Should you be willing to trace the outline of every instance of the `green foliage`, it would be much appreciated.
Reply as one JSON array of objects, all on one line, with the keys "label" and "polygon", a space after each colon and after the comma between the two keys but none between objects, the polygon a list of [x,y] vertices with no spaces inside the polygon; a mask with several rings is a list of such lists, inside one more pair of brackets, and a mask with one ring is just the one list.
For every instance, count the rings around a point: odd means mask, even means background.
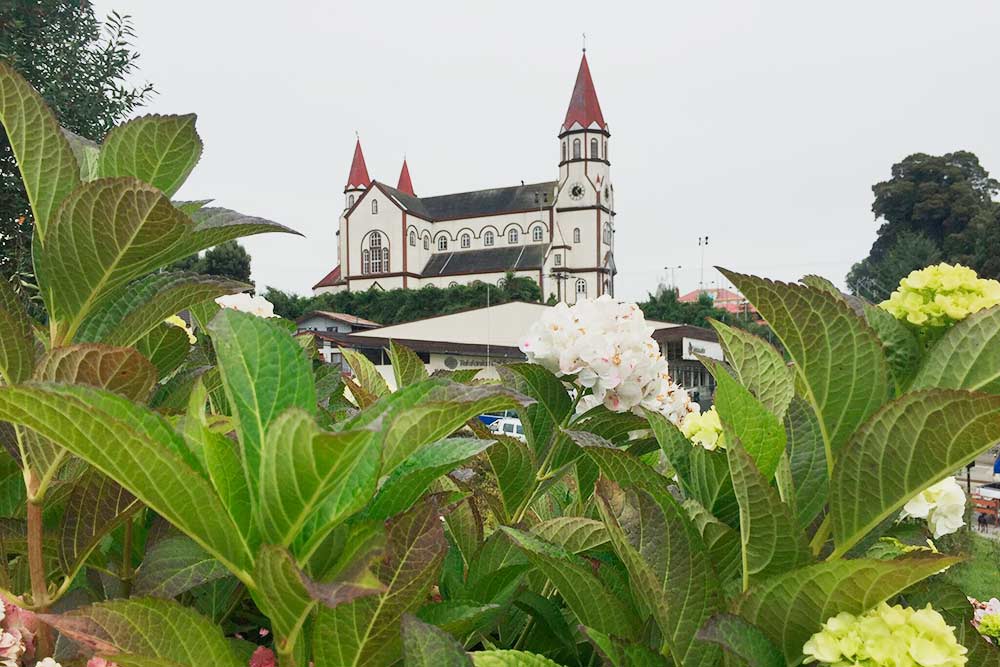
[{"label": "green foliage", "polygon": [[251,283],[251,258],[243,246],[234,240],[230,240],[209,249],[202,254],[196,254],[177,261],[169,268],[180,271],[190,271],[202,274],[221,277],[242,283]]},{"label": "green foliage", "polygon": [[647,300],[638,304],[647,319],[680,324],[688,324],[707,328],[715,321],[733,327],[745,329],[758,335],[769,336],[766,328],[756,323],[749,312],[744,315],[736,315],[714,305],[712,297],[707,293],[700,294],[697,301],[689,302],[680,302],[676,290],[668,289],[656,294],[647,294]]}]

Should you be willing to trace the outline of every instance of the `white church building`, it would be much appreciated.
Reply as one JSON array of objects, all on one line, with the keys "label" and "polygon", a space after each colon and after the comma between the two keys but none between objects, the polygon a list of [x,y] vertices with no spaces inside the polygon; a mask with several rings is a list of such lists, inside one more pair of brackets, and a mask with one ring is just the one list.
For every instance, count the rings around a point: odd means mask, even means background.
[{"label": "white church building", "polygon": [[508,272],[537,281],[546,300],[553,295],[566,303],[614,293],[614,188],[610,178],[609,129],[602,113],[584,52],[566,115],[558,135],[558,180],[444,195],[419,196],[415,193],[405,159],[396,188],[369,177],[359,139],[344,192],[344,208],[339,220],[336,266],[313,287],[314,294],[351,290],[417,288],[432,284],[441,287],[478,281],[500,283]]}]

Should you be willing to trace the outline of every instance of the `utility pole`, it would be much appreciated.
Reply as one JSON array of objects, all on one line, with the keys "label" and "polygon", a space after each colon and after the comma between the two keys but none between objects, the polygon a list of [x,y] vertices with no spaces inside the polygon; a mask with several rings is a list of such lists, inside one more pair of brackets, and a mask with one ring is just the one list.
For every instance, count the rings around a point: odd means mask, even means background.
[{"label": "utility pole", "polygon": [[703,237],[699,236],[698,239],[698,244],[701,249],[701,261],[700,274],[699,291],[704,292],[705,289],[704,284],[704,266],[705,250],[708,246],[709,238],[707,235]]},{"label": "utility pole", "polygon": [[670,287],[675,293],[679,295],[679,291],[676,282],[675,271],[684,268],[680,265],[675,266],[671,265],[663,268],[670,271]]}]

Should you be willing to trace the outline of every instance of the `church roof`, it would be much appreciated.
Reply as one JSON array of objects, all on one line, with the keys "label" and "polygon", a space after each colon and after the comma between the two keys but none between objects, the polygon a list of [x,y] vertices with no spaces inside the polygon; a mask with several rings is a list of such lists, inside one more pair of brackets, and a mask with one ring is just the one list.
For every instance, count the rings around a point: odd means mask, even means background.
[{"label": "church roof", "polygon": [[313,286],[314,289],[321,287],[333,286],[337,284],[341,281],[341,269],[339,264],[334,269],[321,279],[318,283]]},{"label": "church roof", "polygon": [[432,254],[422,273],[422,277],[445,276],[475,273],[495,273],[543,268],[548,244],[533,244],[524,246],[510,246],[472,250],[438,253]]},{"label": "church roof", "polygon": [[433,221],[470,218],[499,214],[551,208],[554,204],[554,191],[559,181],[548,181],[544,182],[429,197],[416,197],[381,183],[376,184],[387,193],[395,198],[409,211],[420,217]]},{"label": "church roof", "polygon": [[404,159],[397,186],[395,187],[400,191],[411,196],[415,196],[415,194],[412,183],[406,159]]},{"label": "church roof", "polygon": [[371,179],[368,173],[359,138],[356,145],[351,167],[346,186],[346,189],[355,188],[369,188],[371,184]]},{"label": "church roof", "polygon": [[577,123],[583,128],[588,128],[595,124],[602,129],[607,129],[600,106],[585,53],[584,52],[580,65],[576,81],[562,129],[569,130]]}]

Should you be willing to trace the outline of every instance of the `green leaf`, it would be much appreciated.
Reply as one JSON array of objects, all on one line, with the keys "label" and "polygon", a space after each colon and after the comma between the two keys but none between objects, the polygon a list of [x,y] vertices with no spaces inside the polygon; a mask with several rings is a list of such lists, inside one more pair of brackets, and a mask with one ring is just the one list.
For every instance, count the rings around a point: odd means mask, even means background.
[{"label": "green leaf", "polygon": [[148,549],[136,576],[134,593],[139,596],[146,596],[164,598],[173,598],[195,587],[223,578],[229,574],[228,570],[196,543],[186,536],[171,536],[159,540]]},{"label": "green leaf", "polygon": [[487,651],[478,651],[470,654],[475,667],[562,667],[548,658],[529,652],[516,650],[489,650]]},{"label": "green leaf", "polygon": [[97,176],[97,165],[101,147],[95,142],[85,138],[65,128],[60,128],[68,143],[79,166],[79,174],[82,182],[94,180]]},{"label": "green leaf", "polygon": [[737,381],[751,392],[764,406],[767,410],[781,419],[794,393],[794,373],[779,352],[768,342],[741,329],[734,328],[715,320],[710,320],[712,327],[716,330],[727,361],[733,369]]},{"label": "green leaf", "polygon": [[258,528],[253,521],[253,506],[250,493],[237,450],[237,445],[227,437],[219,433],[212,432],[207,426],[202,425],[199,431],[206,472],[220,499],[235,524],[250,545],[256,545]]},{"label": "green leaf", "polygon": [[124,396],[134,401],[143,402],[147,400],[157,379],[157,372],[153,365],[134,349],[113,347],[100,344],[82,344],[52,349],[40,360],[34,378],[39,381],[86,385],[110,391]]},{"label": "green leaf", "polygon": [[234,573],[244,575],[249,566],[250,554],[237,529],[209,483],[180,456],[185,447],[182,440],[154,414],[115,395],[84,387],[61,389],[54,386],[22,386],[0,388],[0,419],[27,426],[78,456],[118,482],[142,501],[223,561]]},{"label": "green leaf", "polygon": [[378,519],[385,519],[406,509],[419,499],[435,479],[453,470],[464,462],[480,454],[495,442],[476,438],[448,438],[427,445],[404,461],[394,470],[382,484],[366,513],[369,518]]},{"label": "green leaf", "polygon": [[537,364],[518,363],[500,367],[498,371],[504,383],[519,392],[531,397],[535,402],[518,413],[523,424],[528,444],[537,457],[543,457],[549,448],[559,446],[557,431],[572,410],[572,400],[561,380],[550,371]]},{"label": "green leaf", "polygon": [[370,360],[357,350],[340,348],[340,353],[351,368],[360,387],[378,398],[386,396],[391,392],[385,379]]},{"label": "green leaf", "polygon": [[911,585],[957,562],[957,558],[934,555],[884,561],[859,559],[830,561],[798,569],[756,585],[734,603],[734,612],[756,626],[782,651],[789,662],[794,663],[801,659],[803,643],[831,617],[841,612],[858,614],[897,594]]},{"label": "green leaf", "polygon": [[710,514],[699,502],[692,498],[684,501],[683,506],[692,522],[698,530],[709,553],[713,567],[723,583],[727,582],[733,578],[740,575],[742,566],[742,550],[740,534],[731,527],[723,523]]},{"label": "green leaf", "polygon": [[274,544],[289,546],[322,506],[323,523],[329,528],[364,506],[375,492],[379,454],[372,431],[365,430],[330,433],[321,432],[312,417],[300,409],[290,409],[273,421],[267,431],[261,455],[259,504],[260,527],[264,538]]},{"label": "green leaf", "polygon": [[766,480],[773,477],[786,444],[786,435],[784,427],[777,417],[772,413],[744,387],[731,377],[721,363],[705,359],[705,363],[717,382],[715,405],[725,430],[727,442],[740,441]]},{"label": "green leaf", "polygon": [[265,319],[225,308],[214,317],[208,327],[216,353],[226,395],[236,422],[247,483],[253,498],[257,498],[260,475],[261,451],[265,435],[271,423],[289,407],[298,407],[313,415],[316,409],[316,395],[311,372],[311,363],[302,349],[286,331]]},{"label": "green leaf", "polygon": [[864,308],[866,320],[878,336],[882,343],[888,366],[891,372],[898,392],[905,390],[908,386],[920,364],[922,356],[920,343],[910,328],[891,314],[880,307],[865,303]]},{"label": "green leaf", "polygon": [[429,378],[425,365],[412,350],[393,341],[390,341],[389,358],[393,368],[397,389]]},{"label": "green leaf", "polygon": [[191,350],[191,346],[187,332],[179,327],[164,323],[160,323],[152,330],[134,344],[136,349],[154,365],[162,378],[170,377],[182,364]]},{"label": "green leaf", "polygon": [[12,149],[33,212],[35,233],[44,242],[50,220],[64,199],[80,184],[79,167],[71,149],[54,116],[41,97],[6,60],[0,63],[0,120]]},{"label": "green leaf", "polygon": [[482,628],[503,609],[497,604],[483,604],[472,600],[454,599],[426,605],[420,608],[416,614],[419,619],[436,626],[458,638],[464,637]]},{"label": "green leaf", "polygon": [[740,523],[742,548],[744,589],[748,581],[755,581],[786,572],[811,561],[809,546],[804,535],[798,528],[794,516],[788,506],[781,502],[777,492],[754,464],[753,460],[737,440],[728,444],[727,454],[734,487],[740,507]]},{"label": "green leaf", "polygon": [[[91,648],[101,655],[125,665],[126,657],[131,661],[127,664],[176,665],[187,667],[244,667],[233,652],[218,626],[193,610],[172,601],[148,598],[133,598],[100,603],[59,615],[40,615],[43,621],[55,627],[62,635]],[[141,663],[134,659],[145,659]]]},{"label": "green leaf", "polygon": [[1000,439],[1000,396],[953,390],[927,390],[907,394],[887,405],[861,428],[840,456],[831,481],[830,511],[837,554],[845,553],[869,532],[900,509],[912,496],[949,475],[986,451]]},{"label": "green leaf", "polygon": [[670,667],[670,663],[667,658],[653,651],[644,645],[635,643],[627,643],[581,625],[581,631],[587,638],[608,667]]},{"label": "green leaf", "polygon": [[534,490],[536,468],[536,464],[532,450],[522,440],[496,433],[495,438],[496,444],[487,450],[486,455],[499,491],[502,506],[504,523],[508,523]]},{"label": "green leaf", "polygon": [[387,522],[387,551],[377,571],[378,578],[387,588],[382,595],[358,599],[331,609],[321,608],[317,614],[313,632],[313,653],[316,667],[339,667],[390,664],[401,657],[400,623],[404,614],[411,613],[423,603],[431,586],[436,582],[447,547],[437,496],[432,496],[413,509]]},{"label": "green leaf", "polygon": [[973,314],[953,326],[930,350],[913,383],[913,389],[939,388],[976,390],[1000,395],[1000,308],[994,307]]},{"label": "green leaf", "polygon": [[650,411],[645,411],[649,425],[666,458],[677,477],[680,485],[690,497],[695,495],[692,474],[692,443],[683,434],[677,426],[672,423],[661,413]]},{"label": "green leaf", "polygon": [[583,447],[584,451],[598,466],[603,476],[621,486],[641,488],[658,499],[670,496],[669,481],[637,457],[622,450],[601,443],[599,438],[586,433],[569,431],[570,437]]},{"label": "green leaf", "polygon": [[182,115],[148,115],[133,119],[112,129],[104,140],[99,156],[97,176],[101,178],[131,176],[154,186],[170,196],[176,193],[199,160],[203,146],[195,128],[196,115],[192,114]]},{"label": "green leaf", "polygon": [[67,197],[50,224],[45,237],[44,251],[36,257],[36,271],[40,289],[45,300],[50,318],[55,321],[60,342],[71,340],[84,319],[121,287],[177,258],[192,229],[191,221],[174,207],[163,194],[151,186],[133,179],[105,179],[84,184]]},{"label": "green leaf", "polygon": [[818,419],[807,403],[797,396],[789,405],[785,418],[785,426],[788,442],[790,471],[795,493],[795,505],[798,526],[803,529],[810,525],[826,505],[829,489],[829,483],[822,436]]},{"label": "green leaf", "polygon": [[889,373],[880,341],[872,329],[844,300],[825,291],[800,285],[782,283],[722,270],[723,274],[750,300],[776,333],[794,362],[808,401],[820,418],[829,468],[837,454],[857,428],[884,403],[889,393]]},{"label": "green leaf", "polygon": [[739,507],[728,466],[727,454],[720,450],[710,451],[698,446],[693,446],[690,453],[691,461],[693,497],[713,515],[727,525],[735,528],[739,528]]},{"label": "green leaf", "polygon": [[218,207],[204,207],[190,213],[190,217],[195,223],[194,231],[184,252],[180,257],[185,257],[205,249],[216,246],[227,241],[247,236],[265,233],[289,233],[299,235],[295,231],[285,226],[269,220],[240,213],[236,211]]},{"label": "green leaf", "polygon": [[472,667],[472,660],[460,644],[445,632],[410,615],[405,615],[402,620],[402,634],[404,667]]},{"label": "green leaf", "polygon": [[729,614],[716,614],[698,632],[699,639],[717,644],[723,647],[729,655],[740,660],[749,667],[784,667],[786,664],[781,651],[776,648],[759,629],[737,616]]},{"label": "green leaf", "polygon": [[720,583],[711,565],[708,552],[697,531],[682,508],[669,496],[658,498],[641,488],[623,489],[612,481],[601,480],[597,487],[598,508],[611,537],[611,541],[629,573],[629,583],[636,599],[642,601],[647,613],[651,614],[662,632],[661,652],[672,657],[676,665],[717,665],[720,650],[695,638],[696,631],[721,605]]},{"label": "green leaf", "polygon": [[250,289],[246,284],[219,277],[182,272],[152,274],[131,283],[118,293],[102,308],[91,315],[81,326],[76,337],[79,341],[102,341],[108,344],[128,346],[133,344],[169,317],[200,303],[225,295],[237,293]]},{"label": "green leaf", "polygon": [[634,637],[638,628],[638,620],[632,608],[596,576],[592,567],[588,562],[564,549],[530,534],[508,527],[500,527],[527,557],[555,586],[568,606],[583,624],[609,634],[629,638]]},{"label": "green leaf", "polygon": [[546,520],[532,527],[530,532],[543,540],[557,545],[572,553],[576,554],[591,550],[603,545],[609,541],[609,537],[603,523],[592,519],[574,516],[565,516]]},{"label": "green leaf", "polygon": [[[23,381],[30,377],[35,365],[35,342],[30,320],[16,294],[11,289],[3,279],[0,283],[0,330],[3,334],[0,338],[0,378],[7,384],[15,384]],[[0,82],[2,82],[2,70],[0,70]]]},{"label": "green leaf", "polygon": [[142,506],[132,494],[104,475],[91,469],[86,471],[73,482],[72,489],[63,512],[60,545],[60,565],[67,576],[71,579],[104,537],[131,517]]}]

